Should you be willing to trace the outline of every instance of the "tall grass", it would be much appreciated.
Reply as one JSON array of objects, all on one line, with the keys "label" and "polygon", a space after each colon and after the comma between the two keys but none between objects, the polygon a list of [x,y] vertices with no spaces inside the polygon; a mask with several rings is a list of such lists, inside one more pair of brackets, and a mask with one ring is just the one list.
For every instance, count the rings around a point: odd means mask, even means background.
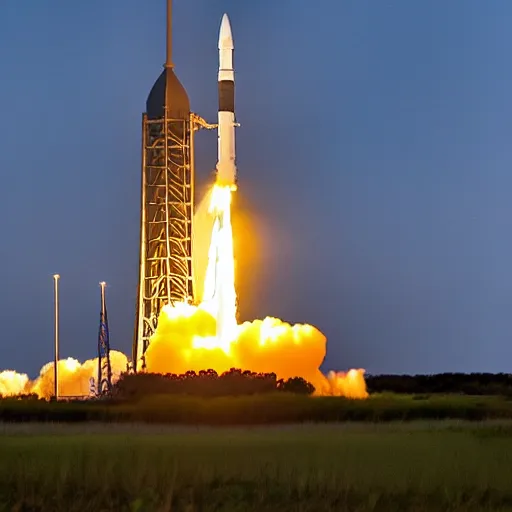
[{"label": "tall grass", "polygon": [[4,425],[0,427],[0,510],[61,511],[162,511],[166,510],[223,511],[397,511],[499,511],[512,510],[512,422],[490,423],[437,422],[433,425],[427,423],[318,425],[236,428],[174,427],[142,425]]},{"label": "tall grass", "polygon": [[96,421],[220,425],[274,424],[304,422],[379,421],[430,419],[462,419],[475,420],[505,418],[512,418],[512,401],[500,396],[480,397],[449,395],[418,396],[396,395],[373,395],[367,400],[351,400],[333,397],[308,397],[282,393],[237,397],[204,398],[172,395],[150,396],[135,402],[101,402],[51,403],[40,401],[0,400],[0,421],[19,422],[33,421],[70,422]]}]

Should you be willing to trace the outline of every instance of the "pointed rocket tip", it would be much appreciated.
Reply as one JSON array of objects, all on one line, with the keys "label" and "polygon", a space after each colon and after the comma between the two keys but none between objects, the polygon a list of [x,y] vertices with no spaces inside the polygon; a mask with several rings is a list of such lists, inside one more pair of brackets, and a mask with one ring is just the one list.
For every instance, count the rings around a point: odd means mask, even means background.
[{"label": "pointed rocket tip", "polygon": [[218,45],[219,49],[234,49],[231,27],[228,15],[225,13],[222,18],[222,20],[219,35],[219,40]]}]

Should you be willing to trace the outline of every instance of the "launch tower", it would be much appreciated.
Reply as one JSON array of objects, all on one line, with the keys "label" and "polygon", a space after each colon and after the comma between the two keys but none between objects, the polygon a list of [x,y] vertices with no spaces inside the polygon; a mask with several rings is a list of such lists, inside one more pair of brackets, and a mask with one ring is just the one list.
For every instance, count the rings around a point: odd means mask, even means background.
[{"label": "launch tower", "polygon": [[135,372],[157,326],[158,316],[163,306],[177,302],[194,302],[192,251],[192,232],[194,197],[194,131],[200,128],[215,128],[196,115],[191,113],[188,95],[175,74],[172,58],[172,0],[167,0],[167,51],[164,69],[151,90],[146,103],[146,110],[142,118],[142,168],[139,277],[134,337],[132,350],[133,368]]}]

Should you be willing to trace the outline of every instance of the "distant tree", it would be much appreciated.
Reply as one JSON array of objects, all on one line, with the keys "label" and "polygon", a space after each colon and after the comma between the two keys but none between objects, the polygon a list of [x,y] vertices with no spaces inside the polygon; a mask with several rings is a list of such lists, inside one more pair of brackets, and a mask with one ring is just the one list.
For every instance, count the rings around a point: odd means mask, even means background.
[{"label": "distant tree", "polygon": [[311,395],[315,390],[314,386],[310,383],[304,379],[300,377],[295,377],[284,381],[281,380],[278,389],[282,391],[297,394]]},{"label": "distant tree", "polygon": [[496,374],[484,373],[473,373],[469,374],[457,373],[443,373],[430,375],[366,375],[365,379],[370,393],[389,392],[411,394],[448,394],[483,395],[499,395],[512,396],[512,375],[503,373]]}]

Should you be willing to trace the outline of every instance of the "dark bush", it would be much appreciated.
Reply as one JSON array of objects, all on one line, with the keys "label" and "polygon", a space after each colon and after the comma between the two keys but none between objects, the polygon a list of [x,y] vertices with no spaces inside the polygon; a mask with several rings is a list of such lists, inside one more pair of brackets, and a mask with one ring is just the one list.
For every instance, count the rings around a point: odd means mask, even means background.
[{"label": "dark bush", "polygon": [[278,383],[278,389],[281,391],[297,394],[307,395],[311,395],[315,389],[312,384],[300,377],[289,378],[287,381],[280,380]]},{"label": "dark bush", "polygon": [[198,373],[191,371],[181,375],[171,374],[164,375],[151,373],[123,374],[113,388],[113,396],[122,399],[137,399],[144,396],[155,395],[178,395],[183,394],[204,397],[235,396],[263,394],[281,391],[297,394],[312,394],[315,388],[310,383],[299,377],[278,381],[274,373],[257,373],[233,368],[219,376],[213,369],[205,370]]}]

